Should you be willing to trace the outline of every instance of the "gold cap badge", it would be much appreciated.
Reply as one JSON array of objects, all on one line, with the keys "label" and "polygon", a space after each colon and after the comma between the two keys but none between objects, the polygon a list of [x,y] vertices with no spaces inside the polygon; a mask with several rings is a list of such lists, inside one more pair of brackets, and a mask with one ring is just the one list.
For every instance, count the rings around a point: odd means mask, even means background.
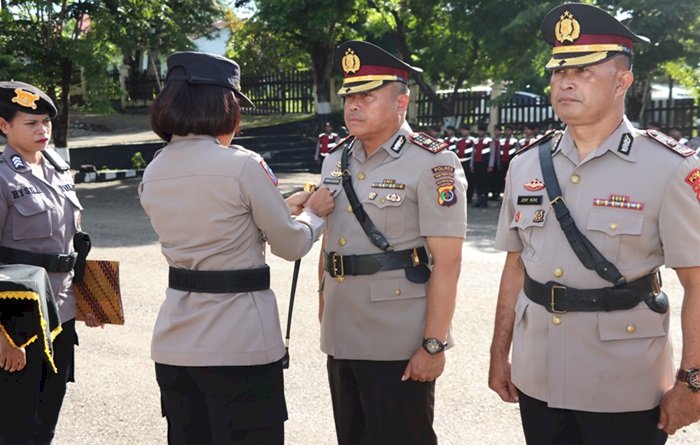
[{"label": "gold cap badge", "polygon": [[40,99],[40,96],[27,91],[25,91],[19,88],[15,89],[16,96],[11,99],[12,102],[28,108],[32,108],[33,110],[37,109],[36,101]]},{"label": "gold cap badge", "polygon": [[569,42],[573,42],[580,37],[580,24],[569,11],[565,11],[560,17],[560,19],[555,26],[555,37],[560,43]]},{"label": "gold cap badge", "polygon": [[351,48],[348,48],[345,54],[342,59],[342,67],[345,73],[352,74],[356,72],[360,69],[361,63],[359,58],[354,52]]}]

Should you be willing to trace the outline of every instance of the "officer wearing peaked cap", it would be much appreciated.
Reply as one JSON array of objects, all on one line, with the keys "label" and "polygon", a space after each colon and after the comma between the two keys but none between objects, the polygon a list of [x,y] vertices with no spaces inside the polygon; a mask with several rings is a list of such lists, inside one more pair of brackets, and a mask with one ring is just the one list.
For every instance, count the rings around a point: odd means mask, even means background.
[{"label": "officer wearing peaked cap", "polygon": [[[204,53],[180,52],[169,56],[166,84],[152,105],[151,122],[154,131],[169,143],[146,168],[139,190],[141,203],[162,243],[162,251],[170,267],[168,288],[154,328],[151,348],[161,395],[163,415],[168,419],[168,443],[172,445],[197,444],[227,445],[260,443],[272,445],[284,443],[284,422],[287,418],[283,384],[282,361],[285,351],[282,339],[275,295],[270,288],[270,271],[264,260],[267,242],[274,254],[290,260],[298,259],[310,250],[325,225],[322,216],[333,210],[333,200],[328,190],[322,188],[312,195],[292,195],[285,203],[277,187],[277,179],[260,156],[239,146],[229,146],[239,127],[242,106],[254,106],[240,90],[240,67],[232,60]],[[289,213],[300,215],[294,221]]]},{"label": "officer wearing peaked cap", "polygon": [[[654,130],[639,131],[624,117],[624,96],[632,82],[631,61],[634,43],[648,43],[606,12],[588,4],[570,3],[553,8],[542,21],[542,35],[552,46],[552,55],[546,66],[551,73],[552,108],[568,126],[562,134],[548,134],[520,152],[510,164],[496,238],[496,247],[507,252],[499,293],[491,355],[489,385],[505,401],[518,402],[527,444],[663,444],[674,431],[700,418],[700,246],[700,232],[692,221],[700,220],[700,163],[692,151]],[[664,265],[675,270],[683,287],[683,348],[679,371],[674,375],[669,329],[669,302],[660,285],[659,268]],[[512,343],[512,367],[508,357]]]},{"label": "officer wearing peaked cap", "polygon": [[[52,332],[39,338],[47,341],[18,341],[17,324],[5,317],[0,317],[0,392],[3,401],[0,405],[0,444],[47,444],[52,441],[68,382],[73,380],[76,304],[71,287],[76,256],[73,241],[74,235],[80,231],[81,207],[68,166],[48,145],[51,133],[51,119],[57,115],[57,109],[49,96],[33,85],[16,81],[1,81],[0,86],[0,129],[8,141],[0,157],[0,263],[13,266],[28,265],[44,268],[50,284],[50,294],[42,296],[50,306],[57,307],[61,325],[54,326],[47,315],[36,307],[30,316],[45,319]],[[53,349],[52,362],[42,361],[42,354]],[[94,319],[87,325],[96,326]]]},{"label": "officer wearing peaked cap", "polygon": [[328,217],[320,263],[320,294],[321,348],[328,356],[327,366],[338,442],[342,444],[435,444],[437,439],[432,426],[435,382],[445,366],[445,349],[453,344],[448,330],[454,309],[462,242],[466,232],[465,176],[458,158],[446,148],[447,144],[423,134],[413,133],[404,119],[410,96],[407,85],[410,75],[422,72],[369,42],[349,41],[340,45],[336,52],[336,63],[345,77],[338,94],[344,98],[344,119],[351,136],[328,155],[322,169],[322,182],[334,191],[337,210]]}]

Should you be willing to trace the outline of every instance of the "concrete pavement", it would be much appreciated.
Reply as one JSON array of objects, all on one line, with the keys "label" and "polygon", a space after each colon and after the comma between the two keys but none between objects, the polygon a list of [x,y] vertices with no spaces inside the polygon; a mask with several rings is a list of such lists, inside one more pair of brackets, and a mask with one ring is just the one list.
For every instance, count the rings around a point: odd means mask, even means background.
[{"label": "concrete pavement", "polygon": [[[76,354],[76,384],[69,385],[54,445],[121,445],[166,443],[166,424],[160,415],[159,394],[149,353],[151,330],[167,284],[167,266],[160,253],[157,238],[139,204],[136,192],[138,179],[77,185],[77,190],[84,207],[83,224],[95,244],[90,258],[120,260],[126,325],[92,329],[79,325],[80,344]],[[493,239],[499,209],[492,203],[489,209],[470,209],[468,238],[463,247],[463,263],[453,329],[458,345],[447,353],[447,369],[437,384],[435,425],[441,444],[462,445],[484,445],[523,444],[517,406],[503,403],[487,386],[488,356],[497,290],[504,254],[493,249]],[[325,369],[325,358],[318,348],[319,331],[317,317],[316,272],[319,245],[303,260],[297,292],[291,342],[291,366],[285,375],[286,392],[290,418],[286,425],[286,443],[293,445],[328,445],[336,443]],[[284,331],[293,264],[269,254],[268,261],[273,271],[272,287],[277,293]],[[672,327],[676,344],[680,339],[680,287],[673,271],[664,270],[665,289],[671,298],[674,316]],[[700,444],[700,426],[694,425],[677,433],[668,443],[672,445]],[[310,174],[280,174],[282,190],[318,181],[318,176]]]}]

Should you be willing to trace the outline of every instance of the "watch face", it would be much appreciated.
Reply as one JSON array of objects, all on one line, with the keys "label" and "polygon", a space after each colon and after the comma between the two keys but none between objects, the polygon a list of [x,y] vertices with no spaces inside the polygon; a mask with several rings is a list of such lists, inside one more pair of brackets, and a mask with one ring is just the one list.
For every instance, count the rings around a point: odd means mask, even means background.
[{"label": "watch face", "polygon": [[424,345],[425,349],[431,354],[436,354],[440,352],[444,349],[444,346],[436,339],[431,339],[433,338],[425,340]]},{"label": "watch face", "polygon": [[695,369],[688,372],[687,381],[689,385],[696,389],[700,389],[700,370]]}]

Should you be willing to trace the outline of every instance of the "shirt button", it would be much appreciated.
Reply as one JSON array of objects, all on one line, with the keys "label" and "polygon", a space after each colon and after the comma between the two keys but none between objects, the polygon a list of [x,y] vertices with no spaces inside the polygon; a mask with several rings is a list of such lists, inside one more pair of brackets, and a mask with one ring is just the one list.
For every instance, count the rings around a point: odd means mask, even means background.
[{"label": "shirt button", "polygon": [[618,228],[618,224],[614,222],[613,222],[609,224],[610,229],[612,230],[616,230]]},{"label": "shirt button", "polygon": [[401,289],[395,289],[394,294],[397,296],[401,295]]},{"label": "shirt button", "polygon": [[352,205],[349,204],[346,209],[346,210],[348,213],[352,213],[353,209],[352,211]]},{"label": "shirt button", "polygon": [[626,331],[630,334],[632,334],[636,332],[636,328],[635,326],[630,324],[626,327]]},{"label": "shirt button", "polygon": [[557,325],[557,326],[561,324],[562,321],[560,317],[556,315],[555,315],[551,317],[552,324]]},{"label": "shirt button", "polygon": [[340,246],[344,246],[348,243],[347,242],[345,238],[340,238],[338,242],[338,243]]},{"label": "shirt button", "polygon": [[357,178],[360,180],[364,180],[366,178],[366,174],[364,172],[360,172],[357,174]]},{"label": "shirt button", "polygon": [[563,269],[557,267],[557,268],[554,269],[553,274],[555,277],[559,278],[563,276],[564,274],[564,273]]},{"label": "shirt button", "polygon": [[578,184],[580,181],[580,176],[576,174],[572,174],[574,175],[571,175],[570,180],[573,184]]}]

